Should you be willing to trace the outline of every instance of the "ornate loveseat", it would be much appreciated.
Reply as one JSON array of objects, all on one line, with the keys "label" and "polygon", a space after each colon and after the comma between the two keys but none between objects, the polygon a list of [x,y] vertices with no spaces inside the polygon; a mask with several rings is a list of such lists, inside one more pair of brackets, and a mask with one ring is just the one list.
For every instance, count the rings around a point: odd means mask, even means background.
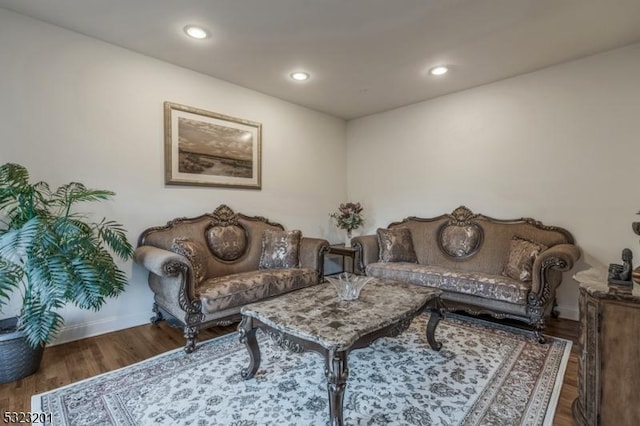
[{"label": "ornate loveseat", "polygon": [[316,284],[322,281],[324,252],[328,249],[328,242],[322,239],[303,238],[300,231],[284,231],[283,226],[261,217],[251,217],[236,213],[224,204],[212,213],[193,218],[181,218],[170,221],[167,225],[148,229],[141,234],[134,256],[134,261],[149,271],[148,283],[154,295],[152,323],[157,323],[166,317],[171,324],[183,327],[186,340],[185,352],[192,352],[195,348],[196,336],[200,329],[215,325],[227,325],[240,320],[240,309],[245,304]]},{"label": "ornate loveseat", "polygon": [[570,232],[558,227],[546,226],[532,219],[500,220],[474,213],[462,205],[451,213],[433,218],[420,218],[412,217],[390,224],[387,229],[378,229],[377,235],[360,236],[352,239],[352,245],[356,248],[360,271],[375,277],[391,279],[443,289],[444,310],[462,310],[474,314],[487,313],[497,318],[510,318],[526,322],[534,328],[538,339],[545,342],[541,333],[545,325],[545,317],[554,310],[556,288],[561,284],[562,272],[571,269],[581,255]]}]

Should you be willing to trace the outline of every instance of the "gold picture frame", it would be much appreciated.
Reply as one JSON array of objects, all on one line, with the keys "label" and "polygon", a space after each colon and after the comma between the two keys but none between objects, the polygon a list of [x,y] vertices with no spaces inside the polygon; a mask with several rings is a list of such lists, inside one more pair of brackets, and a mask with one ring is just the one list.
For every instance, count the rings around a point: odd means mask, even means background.
[{"label": "gold picture frame", "polygon": [[262,124],[170,102],[164,102],[165,145],[165,185],[188,185],[256,189],[261,189],[261,142]]}]

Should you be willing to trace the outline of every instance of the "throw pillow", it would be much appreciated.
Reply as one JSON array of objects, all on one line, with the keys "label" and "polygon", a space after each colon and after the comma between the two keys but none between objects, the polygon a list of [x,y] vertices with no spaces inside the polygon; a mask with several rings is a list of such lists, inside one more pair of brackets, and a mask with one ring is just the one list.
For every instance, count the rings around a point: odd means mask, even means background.
[{"label": "throw pillow", "polygon": [[179,254],[185,257],[190,261],[194,275],[194,278],[196,285],[202,282],[204,278],[204,267],[206,260],[206,253],[207,249],[201,244],[197,242],[187,238],[178,237],[173,239],[170,249],[174,253]]},{"label": "throw pillow", "polygon": [[541,252],[547,249],[545,245],[516,236],[511,239],[507,262],[502,274],[516,280],[527,282],[532,280],[532,269],[534,261]]},{"label": "throw pillow", "polygon": [[262,243],[262,250],[259,265],[259,269],[290,268],[298,267],[299,261],[299,246],[302,235],[300,230],[285,231],[266,229],[263,234]]},{"label": "throw pillow", "polygon": [[399,228],[385,229],[378,228],[377,232],[379,247],[379,258],[381,262],[404,262],[417,263],[417,258],[415,252],[410,230],[408,228],[400,227]]}]

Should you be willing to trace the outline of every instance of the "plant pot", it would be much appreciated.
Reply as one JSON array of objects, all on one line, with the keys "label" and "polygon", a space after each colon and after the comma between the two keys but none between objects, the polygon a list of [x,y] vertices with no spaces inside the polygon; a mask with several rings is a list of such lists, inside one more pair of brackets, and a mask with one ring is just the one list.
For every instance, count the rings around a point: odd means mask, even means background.
[{"label": "plant pot", "polygon": [[36,372],[39,367],[45,346],[39,346],[34,349],[27,342],[24,333],[16,330],[17,318],[15,317],[0,320],[0,384],[12,382],[30,375]]}]

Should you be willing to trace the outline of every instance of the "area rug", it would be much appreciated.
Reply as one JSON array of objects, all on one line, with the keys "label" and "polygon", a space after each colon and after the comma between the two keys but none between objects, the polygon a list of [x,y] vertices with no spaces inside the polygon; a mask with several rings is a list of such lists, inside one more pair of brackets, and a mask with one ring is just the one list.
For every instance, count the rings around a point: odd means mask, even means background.
[{"label": "area rug", "polygon": [[[531,333],[508,327],[449,315],[438,326],[435,337],[444,344],[440,353],[429,348],[425,337],[426,315],[416,318],[406,332],[396,338],[383,338],[366,348],[349,353],[349,375],[344,402],[345,425],[544,425],[552,422],[572,342],[552,337],[547,344],[538,344]],[[258,332],[262,358],[260,368],[252,380],[241,380],[240,370],[249,364],[248,352],[235,333],[201,343],[195,353],[187,354],[179,349],[119,370],[111,372],[32,397],[32,411],[52,413],[54,425],[232,425],[237,426],[272,425],[328,425],[328,402],[323,360],[317,353],[294,353],[281,349],[268,336]]]}]

